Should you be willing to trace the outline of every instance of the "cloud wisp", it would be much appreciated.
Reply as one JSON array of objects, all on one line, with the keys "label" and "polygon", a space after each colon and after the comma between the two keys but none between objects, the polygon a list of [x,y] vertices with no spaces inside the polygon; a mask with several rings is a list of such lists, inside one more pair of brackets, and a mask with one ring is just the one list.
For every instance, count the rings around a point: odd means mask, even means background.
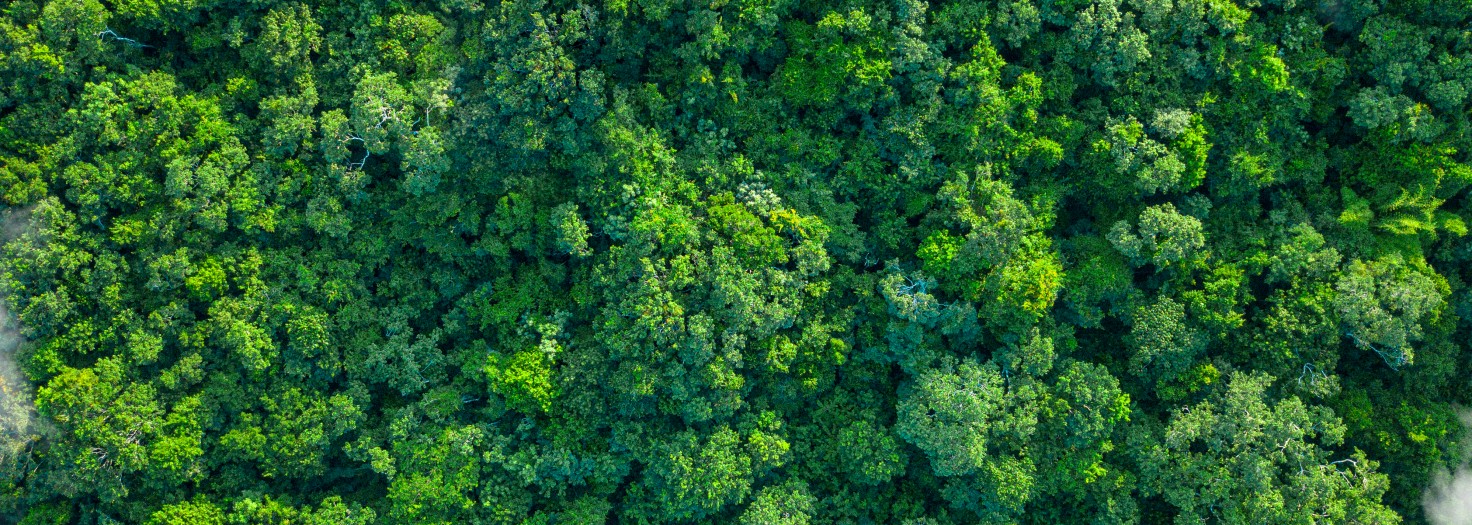
[{"label": "cloud wisp", "polygon": [[[36,434],[36,421],[32,387],[27,379],[17,366],[15,355],[23,340],[16,320],[8,308],[4,297],[0,297],[0,464],[18,455]],[[0,243],[8,243],[16,239],[26,232],[30,216],[29,209],[9,209],[0,214]]]},{"label": "cloud wisp", "polygon": [[[1423,497],[1427,520],[1434,525],[1472,525],[1472,463],[1465,456],[1460,467],[1453,473],[1444,471],[1437,474]],[[1472,436],[1472,411],[1463,413],[1462,419],[1468,436]]]}]

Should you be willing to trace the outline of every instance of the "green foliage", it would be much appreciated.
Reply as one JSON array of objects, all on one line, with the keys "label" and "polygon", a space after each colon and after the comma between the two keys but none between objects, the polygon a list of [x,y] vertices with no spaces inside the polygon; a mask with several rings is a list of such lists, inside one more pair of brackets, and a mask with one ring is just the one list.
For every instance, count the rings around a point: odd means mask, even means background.
[{"label": "green foliage", "polygon": [[1195,358],[1206,348],[1205,334],[1187,325],[1184,306],[1168,297],[1162,297],[1158,302],[1138,308],[1132,318],[1133,325],[1125,340],[1134,350],[1130,360],[1130,368],[1133,373],[1142,377],[1151,377],[1163,381],[1173,380],[1190,367]]},{"label": "green foliage", "polygon": [[1457,468],[1466,436],[1455,407],[1472,405],[1469,373],[1472,52],[1467,1],[1013,0],[727,0],[280,2],[15,0],[0,13],[0,522],[105,524],[654,523],[1422,523],[1424,490],[1438,472]]},{"label": "green foliage", "polygon": [[1139,442],[1148,487],[1183,512],[1178,517],[1186,522],[1199,521],[1214,515],[1229,523],[1287,523],[1310,515],[1333,521],[1395,523],[1400,518],[1377,502],[1388,486],[1386,476],[1375,472],[1373,462],[1357,451],[1346,458],[1334,460],[1328,449],[1343,440],[1344,426],[1327,408],[1307,406],[1294,396],[1275,403],[1265,399],[1265,389],[1274,379],[1262,374],[1236,373],[1229,377],[1225,386],[1200,403],[1174,413],[1162,436],[1138,437],[1159,441],[1152,443]]},{"label": "green foliage", "polygon": [[1173,204],[1167,203],[1162,205],[1147,207],[1141,213],[1137,227],[1132,229],[1127,222],[1121,221],[1114,224],[1109,233],[1109,241],[1135,265],[1154,264],[1159,270],[1200,257],[1199,251],[1206,245],[1201,222],[1196,218],[1179,213]]},{"label": "green foliage", "polygon": [[742,514],[739,522],[743,525],[805,525],[809,523],[813,509],[813,500],[806,487],[801,481],[793,481],[782,485],[768,487],[759,492],[749,507]]},{"label": "green foliage", "polygon": [[559,390],[553,383],[553,371],[551,367],[551,358],[541,351],[535,349],[513,353],[509,358],[493,354],[489,358],[485,370],[489,379],[491,390],[506,399],[508,405],[527,412],[550,410]]},{"label": "green foliage", "polygon": [[630,519],[663,520],[697,520],[716,512],[726,506],[744,501],[751,491],[753,458],[751,454],[743,450],[741,437],[732,429],[723,427],[716,430],[702,443],[693,432],[685,432],[671,437],[670,441],[656,448],[649,464],[650,474],[643,483],[631,488],[633,498],[637,503],[630,507]]},{"label": "green foliage", "polygon": [[1407,262],[1396,256],[1368,263],[1358,260],[1351,261],[1336,285],[1337,296],[1335,305],[1342,320],[1346,335],[1358,345],[1381,355],[1392,368],[1413,362],[1414,354],[1411,343],[1422,338],[1422,324],[1431,320],[1444,308],[1447,284],[1423,263]]}]

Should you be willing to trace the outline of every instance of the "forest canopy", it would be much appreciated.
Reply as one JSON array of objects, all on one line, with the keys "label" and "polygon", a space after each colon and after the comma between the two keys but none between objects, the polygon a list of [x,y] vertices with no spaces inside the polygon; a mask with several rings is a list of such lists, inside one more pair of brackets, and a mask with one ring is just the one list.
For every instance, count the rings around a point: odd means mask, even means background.
[{"label": "forest canopy", "polygon": [[1316,524],[1428,522],[1427,489],[1472,458],[1461,415],[1472,402],[1472,117],[1472,0],[286,0],[13,0],[0,9],[0,522],[30,525],[417,524]]}]

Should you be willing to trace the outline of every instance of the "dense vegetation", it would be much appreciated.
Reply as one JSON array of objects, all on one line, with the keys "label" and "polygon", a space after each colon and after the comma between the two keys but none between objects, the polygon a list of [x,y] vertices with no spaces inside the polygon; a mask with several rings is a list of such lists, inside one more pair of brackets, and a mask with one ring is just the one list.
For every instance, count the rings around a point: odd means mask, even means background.
[{"label": "dense vegetation", "polygon": [[0,520],[29,524],[418,523],[554,524],[1387,523],[1423,521],[1423,488],[1464,456],[1458,407],[1472,403],[1471,182],[1472,0],[604,0],[391,0],[304,2],[185,0],[11,0],[0,15],[0,195],[5,211],[0,282],[10,324],[0,407]]}]

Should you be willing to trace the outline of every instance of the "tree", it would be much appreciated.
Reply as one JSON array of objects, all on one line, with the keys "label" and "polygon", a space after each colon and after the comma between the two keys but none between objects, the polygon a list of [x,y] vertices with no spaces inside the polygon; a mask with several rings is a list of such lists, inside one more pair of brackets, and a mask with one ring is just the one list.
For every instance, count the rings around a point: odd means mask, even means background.
[{"label": "tree", "polygon": [[1133,228],[1125,221],[1116,222],[1108,234],[1109,241],[1135,265],[1154,264],[1159,271],[1200,256],[1198,251],[1205,247],[1206,241],[1201,222],[1197,218],[1179,213],[1173,204],[1167,203],[1161,205],[1148,207],[1141,212],[1137,227]]},{"label": "tree", "polygon": [[1023,451],[1036,430],[1037,420],[1035,401],[1038,391],[1022,381],[1015,390],[994,364],[969,361],[949,362],[921,374],[901,397],[897,409],[896,433],[926,453],[933,473],[943,478],[954,478],[945,484],[945,496],[952,504],[975,513],[985,521],[1015,519],[1035,490],[1035,464]]},{"label": "tree", "polygon": [[1236,372],[1206,401],[1175,411],[1161,436],[1138,435],[1136,439],[1159,440],[1156,444],[1137,443],[1149,493],[1160,494],[1177,511],[1176,521],[1186,523],[1215,519],[1230,523],[1279,523],[1355,521],[1367,523],[1397,523],[1400,518],[1378,503],[1388,484],[1385,476],[1376,472],[1377,465],[1359,452],[1338,457],[1322,447],[1333,447],[1343,440],[1344,427],[1329,409],[1306,405],[1295,396],[1275,401],[1265,395],[1274,378],[1260,374]]},{"label": "tree", "polygon": [[1337,283],[1335,304],[1347,336],[1358,346],[1378,353],[1390,367],[1395,368],[1414,362],[1414,352],[1411,343],[1422,338],[1421,323],[1434,319],[1444,307],[1446,284],[1422,263],[1405,261],[1397,256],[1391,257],[1367,263],[1360,260],[1351,261]]},{"label": "tree", "polygon": [[1162,297],[1158,302],[1140,307],[1134,312],[1132,329],[1126,339],[1134,351],[1130,361],[1131,372],[1144,378],[1155,378],[1159,381],[1170,381],[1186,371],[1206,347],[1206,339],[1204,334],[1188,325],[1184,306],[1168,297]]},{"label": "tree", "polygon": [[799,481],[764,488],[757,495],[754,500],[741,515],[741,524],[746,525],[764,524],[783,525],[803,525],[809,523],[813,505],[812,498],[808,493],[806,485]]},{"label": "tree", "polygon": [[628,520],[655,521],[700,519],[718,512],[724,507],[745,501],[751,491],[753,458],[741,449],[742,439],[734,430],[721,426],[704,439],[689,430],[672,436],[672,440],[656,446],[643,482],[631,488],[631,497],[636,503],[629,508]]}]

